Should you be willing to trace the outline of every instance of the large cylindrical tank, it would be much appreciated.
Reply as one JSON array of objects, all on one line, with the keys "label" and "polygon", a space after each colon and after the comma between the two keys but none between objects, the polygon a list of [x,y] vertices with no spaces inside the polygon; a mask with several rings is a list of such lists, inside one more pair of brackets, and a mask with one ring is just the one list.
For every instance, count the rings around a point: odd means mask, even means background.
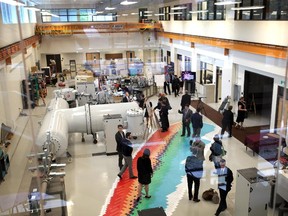
[{"label": "large cylindrical tank", "polygon": [[68,144],[68,128],[67,121],[62,112],[62,110],[67,110],[69,107],[68,103],[64,100],[60,98],[57,98],[52,100],[48,108],[47,107],[47,112],[42,122],[42,124],[37,136],[36,143],[38,147],[40,152],[42,151],[44,146],[47,141],[47,134],[49,131],[50,135],[50,148],[54,155],[59,156],[63,155],[66,151]]},{"label": "large cylindrical tank", "polygon": [[68,104],[65,100],[60,98],[57,98],[52,100],[48,108],[47,107],[47,112],[42,122],[42,125],[37,136],[36,143],[40,151],[42,150],[47,140],[47,132],[50,132],[50,141],[52,145],[52,149],[53,153],[57,156],[61,156],[66,153],[68,145],[68,133],[94,133],[104,130],[103,115],[110,114],[121,114],[123,120],[127,120],[127,109],[137,109],[138,105],[136,102],[111,104],[93,105],[87,105],[70,109]]}]

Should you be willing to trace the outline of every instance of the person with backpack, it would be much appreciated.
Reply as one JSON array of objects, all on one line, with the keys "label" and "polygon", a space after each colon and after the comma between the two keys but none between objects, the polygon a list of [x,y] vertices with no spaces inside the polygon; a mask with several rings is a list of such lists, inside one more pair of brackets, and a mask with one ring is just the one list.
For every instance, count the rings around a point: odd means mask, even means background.
[{"label": "person with backpack", "polygon": [[220,162],[222,158],[223,148],[222,142],[219,138],[219,136],[217,133],[213,138],[214,142],[211,146],[210,149],[211,153],[209,157],[209,160],[212,162],[214,162],[215,169],[219,168],[220,166]]}]

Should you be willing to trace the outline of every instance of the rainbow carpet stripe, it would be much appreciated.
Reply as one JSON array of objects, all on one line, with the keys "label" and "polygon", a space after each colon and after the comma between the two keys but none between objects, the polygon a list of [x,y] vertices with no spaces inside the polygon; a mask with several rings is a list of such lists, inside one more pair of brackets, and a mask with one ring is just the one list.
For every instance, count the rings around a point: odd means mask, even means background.
[{"label": "rainbow carpet stripe", "polygon": [[[163,133],[158,130],[153,134],[133,159],[133,170],[136,175],[137,159],[141,157],[145,148],[149,148],[151,153],[150,156],[154,173],[150,187],[150,195],[153,196],[149,199],[145,199],[143,195],[139,203],[136,202],[137,195],[138,179],[133,180],[129,179],[128,169],[126,170],[121,181],[118,182],[113,193],[109,203],[106,208],[106,212],[102,215],[107,216],[137,216],[139,210],[162,206],[164,209],[168,209],[168,196],[174,193],[185,175],[184,162],[187,156],[191,154],[189,150],[189,138],[183,137],[180,136],[182,126],[180,122],[170,126],[168,133],[167,131]],[[205,123],[201,133],[201,136],[214,130],[214,126],[206,124]],[[180,201],[183,195],[177,194],[173,201],[178,202]],[[202,139],[207,145],[210,141]]]}]

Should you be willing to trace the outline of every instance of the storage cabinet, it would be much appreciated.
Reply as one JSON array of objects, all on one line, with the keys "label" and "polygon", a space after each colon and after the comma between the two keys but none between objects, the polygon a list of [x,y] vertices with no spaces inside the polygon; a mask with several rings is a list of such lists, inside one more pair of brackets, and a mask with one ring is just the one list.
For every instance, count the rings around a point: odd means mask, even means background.
[{"label": "storage cabinet", "polygon": [[[22,80],[21,85],[22,101],[23,109],[27,109],[29,108],[28,95],[29,94],[31,102],[31,108],[34,108],[36,105],[39,98],[39,88],[38,77],[36,76],[29,76],[29,77],[28,81],[24,80]],[[27,88],[28,86],[28,90]]]},{"label": "storage cabinet", "polygon": [[257,168],[250,168],[237,171],[235,202],[235,216],[263,216],[267,215],[267,211],[269,199],[270,195],[271,187],[268,180],[263,176]]}]

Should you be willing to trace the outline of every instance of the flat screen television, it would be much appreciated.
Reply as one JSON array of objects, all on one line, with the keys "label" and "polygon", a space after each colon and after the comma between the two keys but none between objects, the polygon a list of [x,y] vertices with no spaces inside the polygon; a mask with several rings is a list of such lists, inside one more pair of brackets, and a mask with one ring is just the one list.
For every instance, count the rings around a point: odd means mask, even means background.
[{"label": "flat screen television", "polygon": [[186,71],[182,71],[182,80],[185,81],[183,80],[192,81],[196,81],[196,72]]}]

